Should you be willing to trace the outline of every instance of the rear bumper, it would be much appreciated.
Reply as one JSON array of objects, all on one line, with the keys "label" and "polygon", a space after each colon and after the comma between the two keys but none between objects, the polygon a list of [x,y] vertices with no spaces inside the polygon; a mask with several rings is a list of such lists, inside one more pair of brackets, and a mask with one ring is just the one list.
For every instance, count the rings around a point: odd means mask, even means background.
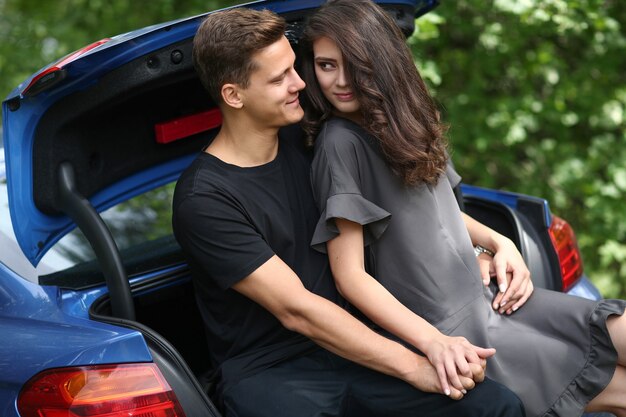
[{"label": "rear bumper", "polygon": [[584,274],[583,277],[566,293],[572,295],[573,295],[592,300],[599,300],[603,298],[599,291],[590,281]]}]

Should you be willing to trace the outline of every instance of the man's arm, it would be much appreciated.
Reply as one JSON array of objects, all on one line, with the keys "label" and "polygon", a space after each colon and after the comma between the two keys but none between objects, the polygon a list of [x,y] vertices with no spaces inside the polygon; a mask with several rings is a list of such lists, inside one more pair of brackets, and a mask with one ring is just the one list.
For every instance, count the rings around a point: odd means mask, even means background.
[{"label": "man's arm", "polygon": [[[305,289],[298,277],[280,258],[274,256],[251,274],[233,286],[235,290],[260,304],[278,318],[285,327],[308,337],[324,348],[347,359],[375,370],[403,380],[422,391],[437,393],[443,393],[435,370],[427,359],[416,354],[398,343],[377,334],[336,304]],[[472,368],[476,380],[482,380],[484,373],[483,368],[477,365]],[[474,387],[474,381],[470,378],[461,377],[466,390]],[[463,395],[459,390],[452,388],[450,398],[460,399]]]}]

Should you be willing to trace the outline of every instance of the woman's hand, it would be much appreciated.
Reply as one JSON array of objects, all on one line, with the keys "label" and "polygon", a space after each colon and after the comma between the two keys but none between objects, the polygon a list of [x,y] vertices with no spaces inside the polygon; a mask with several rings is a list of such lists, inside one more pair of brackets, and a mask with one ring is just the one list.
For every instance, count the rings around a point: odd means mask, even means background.
[{"label": "woman's hand", "polygon": [[495,349],[491,348],[483,348],[475,346],[463,337],[452,337],[439,334],[436,338],[429,342],[424,352],[435,369],[437,373],[441,386],[446,394],[450,396],[451,387],[466,394],[466,390],[463,382],[467,377],[475,381],[473,382],[481,382],[484,378],[484,373],[475,373],[477,364],[484,371],[486,364],[486,359],[495,354]]},{"label": "woman's hand", "polygon": [[476,385],[484,380],[485,374],[485,370],[484,365],[478,365],[470,362],[469,366],[472,374],[471,378],[463,376],[459,376],[462,386],[462,391],[452,387],[443,388],[440,380],[434,367],[426,358],[420,357],[417,363],[417,367],[413,371],[406,374],[403,379],[421,391],[426,392],[444,394],[454,400],[458,400],[462,399],[467,391],[473,389]]},{"label": "woman's hand", "polygon": [[490,284],[492,276],[494,278],[496,274],[494,268],[493,257],[486,253],[481,253],[476,258],[478,263],[481,276],[484,285],[487,286]]},{"label": "woman's hand", "polygon": [[507,240],[499,246],[493,258],[485,254],[479,254],[478,261],[484,285],[488,285],[491,277],[495,276],[497,281],[499,291],[493,301],[493,308],[503,314],[510,314],[518,310],[528,299],[531,295],[534,289],[529,271],[520,253],[511,240]]}]

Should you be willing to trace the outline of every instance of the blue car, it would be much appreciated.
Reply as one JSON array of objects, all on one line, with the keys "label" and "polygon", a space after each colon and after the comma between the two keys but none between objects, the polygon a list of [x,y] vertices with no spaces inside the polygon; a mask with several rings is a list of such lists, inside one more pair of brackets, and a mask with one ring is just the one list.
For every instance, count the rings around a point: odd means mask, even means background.
[{"label": "blue car", "polygon": [[[153,26],[96,42],[35,73],[3,100],[3,146],[0,158],[0,413],[4,417],[64,416],[221,416],[211,399],[211,367],[202,324],[195,304],[188,266],[171,230],[171,200],[174,182],[220,125],[222,117],[196,78],[191,61],[191,41],[203,16],[198,16]],[[594,299],[601,297],[585,276],[573,231],[566,222],[552,215],[545,199],[464,186],[459,191],[459,202],[469,214],[515,240],[530,267],[536,285]],[[250,7],[272,9],[288,20],[288,39],[297,44],[304,20],[323,0],[267,1],[251,2]],[[408,36],[413,30],[414,18],[437,6],[434,0],[381,0]]]}]

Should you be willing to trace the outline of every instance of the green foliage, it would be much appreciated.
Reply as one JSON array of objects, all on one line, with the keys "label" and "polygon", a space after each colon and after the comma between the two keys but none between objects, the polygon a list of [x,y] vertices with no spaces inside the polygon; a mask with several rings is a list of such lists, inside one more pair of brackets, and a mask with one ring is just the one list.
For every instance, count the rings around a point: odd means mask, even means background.
[{"label": "green foliage", "polygon": [[577,233],[587,272],[605,295],[626,297],[626,114],[626,3],[621,1],[589,0],[493,0],[480,2],[446,1],[433,13],[417,21],[417,29],[410,42],[420,67],[442,109],[444,118],[450,127],[449,134],[455,164],[467,183],[541,196],[549,200],[552,210],[571,224]]}]

